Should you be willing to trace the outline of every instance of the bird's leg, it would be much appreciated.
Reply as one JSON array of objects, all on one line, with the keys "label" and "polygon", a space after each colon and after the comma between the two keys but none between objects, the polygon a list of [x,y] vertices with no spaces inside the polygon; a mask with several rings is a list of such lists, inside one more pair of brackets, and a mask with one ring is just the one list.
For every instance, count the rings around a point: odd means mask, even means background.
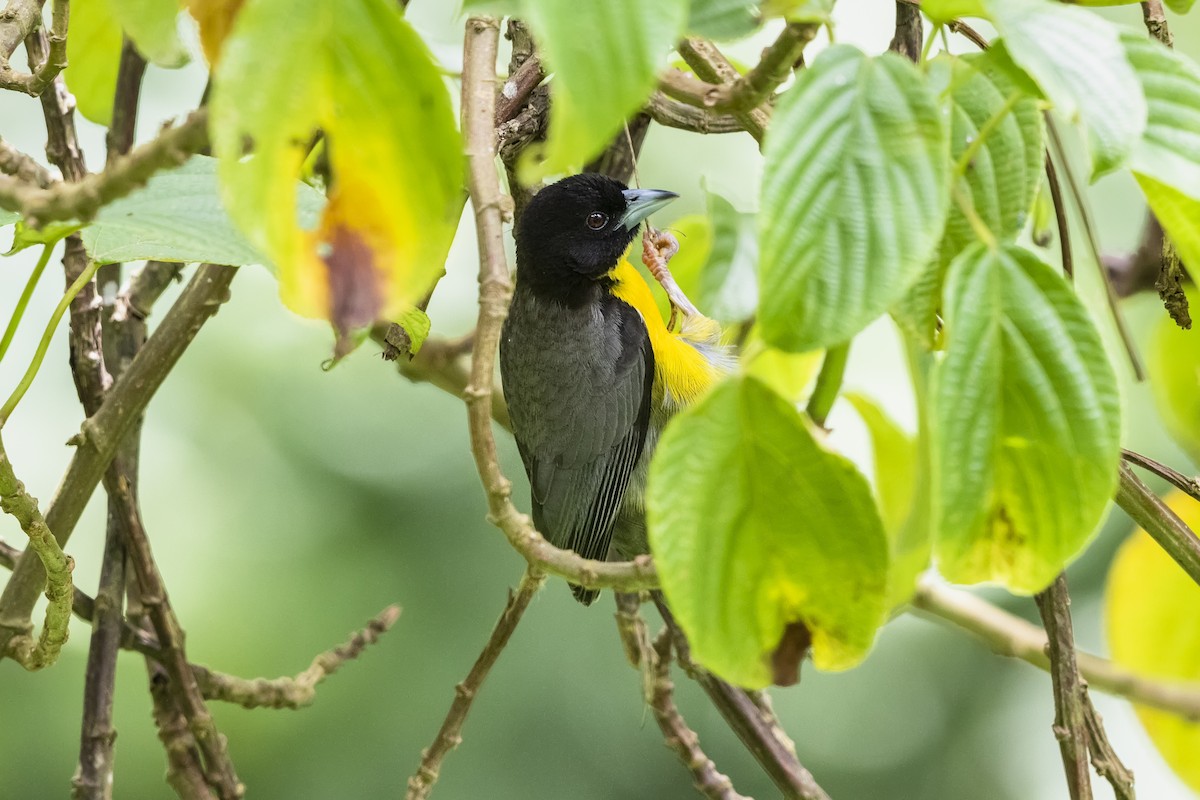
[{"label": "bird's leg", "polygon": [[674,330],[678,313],[682,312],[685,317],[701,314],[676,283],[673,278],[668,267],[668,262],[679,250],[679,243],[671,233],[659,230],[647,225],[643,234],[643,263],[665,291],[671,305],[671,314],[668,323],[668,330]]}]

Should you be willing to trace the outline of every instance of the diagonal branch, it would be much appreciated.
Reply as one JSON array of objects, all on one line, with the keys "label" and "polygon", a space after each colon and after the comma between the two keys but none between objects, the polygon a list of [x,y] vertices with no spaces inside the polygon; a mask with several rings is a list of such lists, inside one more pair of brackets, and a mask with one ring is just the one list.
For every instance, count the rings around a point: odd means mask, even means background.
[{"label": "diagonal branch", "polygon": [[428,797],[438,777],[441,764],[447,754],[461,743],[461,730],[476,694],[505,647],[533,597],[544,582],[545,575],[531,567],[526,570],[515,593],[510,591],[506,606],[482,651],[463,682],[456,686],[454,700],[434,741],[422,754],[420,765],[408,782],[406,800],[421,800]]},{"label": "diagonal branch", "polygon": [[[22,92],[34,96],[40,95],[55,79],[67,65],[67,53],[66,48],[69,18],[69,0],[53,0],[51,26],[47,37],[48,47],[44,57],[31,73],[22,73],[12,68],[7,57],[0,51],[0,88]],[[41,22],[40,8],[36,21]]]},{"label": "diagonal branch", "polygon": [[1134,522],[1147,531],[1156,541],[1196,583],[1200,585],[1200,538],[1143,482],[1135,475],[1127,464],[1121,463],[1118,488],[1115,500]]},{"label": "diagonal branch", "polygon": [[1144,455],[1127,449],[1122,449],[1122,458],[1129,463],[1147,470],[1166,480],[1181,491],[1200,502],[1200,481],[1195,477],[1189,477],[1171,467],[1156,461]]},{"label": "diagonal branch", "polygon": [[159,136],[116,161],[102,172],[90,175],[76,183],[66,182],[43,188],[23,182],[11,176],[0,176],[0,208],[22,213],[31,226],[38,227],[52,221],[76,219],[83,221],[90,220],[101,207],[140,188],[158,171],[183,164],[192,154],[208,145],[207,110],[201,109],[191,113],[182,123],[165,129]]}]

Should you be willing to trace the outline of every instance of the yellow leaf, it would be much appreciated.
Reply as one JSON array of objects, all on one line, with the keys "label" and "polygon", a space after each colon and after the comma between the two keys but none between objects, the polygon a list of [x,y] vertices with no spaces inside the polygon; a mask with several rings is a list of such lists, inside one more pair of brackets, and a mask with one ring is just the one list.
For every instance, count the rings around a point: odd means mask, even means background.
[{"label": "yellow leaf", "polygon": [[231,32],[237,14],[245,0],[187,0],[187,8],[199,27],[201,44],[206,58],[211,66],[217,62],[224,41]]},{"label": "yellow leaf", "polygon": [[[1196,681],[1200,686],[1200,589],[1145,531],[1137,530],[1121,547],[1110,571],[1105,601],[1108,638],[1114,661],[1138,674],[1150,678],[1174,681]],[[1166,761],[1189,786],[1200,792],[1200,724],[1157,709],[1135,706],[1138,717]],[[1200,527],[1200,503],[1177,490],[1165,498],[1167,504],[1193,529]]]}]

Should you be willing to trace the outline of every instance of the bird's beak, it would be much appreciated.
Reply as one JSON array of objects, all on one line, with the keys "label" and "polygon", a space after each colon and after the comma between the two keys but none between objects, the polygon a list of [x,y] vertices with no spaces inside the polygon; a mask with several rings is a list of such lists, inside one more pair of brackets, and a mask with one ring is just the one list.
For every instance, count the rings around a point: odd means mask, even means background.
[{"label": "bird's beak", "polygon": [[628,230],[633,230],[650,215],[678,197],[675,193],[663,190],[649,189],[630,189],[622,191],[626,202],[626,210],[619,220],[620,224]]}]

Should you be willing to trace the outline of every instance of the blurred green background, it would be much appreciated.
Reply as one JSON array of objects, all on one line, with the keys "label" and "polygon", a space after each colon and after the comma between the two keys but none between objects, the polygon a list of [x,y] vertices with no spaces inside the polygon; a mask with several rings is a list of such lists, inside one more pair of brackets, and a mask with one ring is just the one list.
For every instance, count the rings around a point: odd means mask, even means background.
[{"label": "blurred green background", "polygon": [[[391,601],[405,609],[392,633],[320,688],[314,706],[299,712],[213,707],[251,798],[398,797],[517,579],[523,564],[485,520],[483,499],[468,449],[463,405],[432,387],[409,385],[368,345],[329,373],[319,369],[332,348],[328,328],[286,313],[265,270],[246,268],[233,284],[233,299],[202,332],[149,409],[143,441],[142,497],[148,530],[195,661],[244,676],[293,674]],[[774,693],[777,708],[803,760],[834,798],[1034,800],[1065,797],[1048,676],[1024,664],[995,657],[964,635],[906,615],[886,627],[867,662],[846,674],[821,674],[808,667],[799,686]],[[641,704],[639,679],[622,657],[607,596],[588,610],[574,603],[562,582],[552,580],[533,605],[475,704],[460,747],[447,758],[435,795],[444,798],[690,798],[695,792]],[[77,755],[88,627],[73,620],[72,638],[55,668],[33,675],[0,661],[0,798],[65,797]],[[701,183],[752,210],[761,164],[749,136],[699,137],[654,127],[640,165],[641,184],[680,192],[674,215],[703,211]],[[11,458],[33,493],[47,503],[71,454],[65,445],[81,418],[66,364],[66,332],[59,330],[43,371],[4,433]],[[122,652],[117,691],[117,798],[167,797],[163,753],[154,735],[142,658]],[[882,320],[854,345],[846,386],[875,397],[911,430],[914,414],[903,360],[890,323]],[[1096,696],[1115,747],[1137,775],[1140,797],[1163,800],[1192,797],[1164,765],[1125,703]],[[681,680],[679,703],[707,750],[742,793],[763,798],[778,794],[695,688]],[[1099,606],[1108,561],[1131,526],[1118,510],[1070,573],[1080,645],[1103,653]],[[474,323],[474,233],[463,228],[431,310],[435,335],[456,336]],[[203,89],[204,67],[196,63],[180,71],[149,70],[139,133],[151,137],[163,119],[191,107]],[[1131,180],[1106,179],[1091,190],[1104,248],[1127,249],[1135,243],[1144,210]],[[1126,382],[1127,446],[1191,470],[1158,422],[1148,388]],[[891,33],[891,3],[840,0],[837,37],[873,52],[885,48]],[[0,387],[14,385],[61,290],[56,260],[38,289],[10,357],[0,368]],[[452,3],[414,0],[408,14],[449,71],[459,68],[459,26]],[[41,153],[44,137],[37,101],[0,92],[0,133],[26,152]],[[80,587],[95,591],[103,536],[102,494],[97,494],[70,544]],[[868,439],[854,414],[841,402],[832,417],[833,444],[872,472]],[[0,317],[6,317],[37,255],[30,250],[0,263]],[[1162,312],[1153,296],[1124,304],[1143,349]],[[1181,49],[1200,57],[1200,22],[1172,19]],[[91,166],[103,163],[103,130],[80,121]],[[514,447],[502,436],[503,462],[523,502],[525,489]],[[1007,607],[1032,619],[1032,601],[988,593]],[[23,546],[23,536],[11,517],[1,517],[0,537]],[[731,49],[749,62],[773,31]],[[1107,13],[1128,26],[1141,26],[1137,5]],[[159,303],[158,318],[178,289]],[[1096,797],[1112,796],[1098,780]]]}]

